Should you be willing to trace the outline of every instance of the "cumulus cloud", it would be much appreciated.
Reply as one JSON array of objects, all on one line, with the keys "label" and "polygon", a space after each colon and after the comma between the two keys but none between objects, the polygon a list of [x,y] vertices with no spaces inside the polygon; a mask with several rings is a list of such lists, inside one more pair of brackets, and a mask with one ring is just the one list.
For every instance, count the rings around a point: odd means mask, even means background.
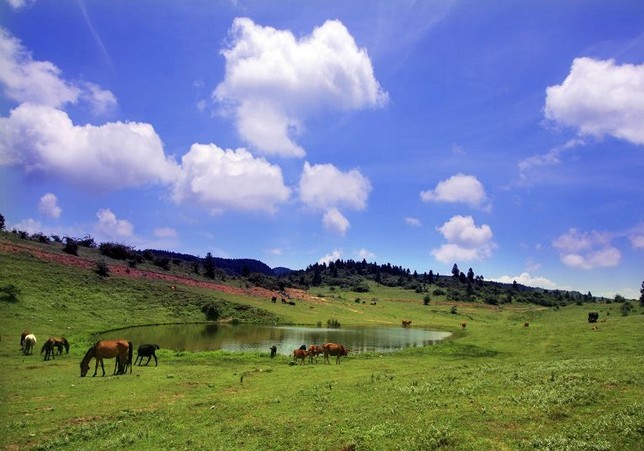
[{"label": "cumulus cloud", "polygon": [[613,267],[619,264],[621,257],[620,251],[611,244],[612,237],[610,233],[593,231],[589,232],[582,232],[572,227],[568,232],[560,236],[552,242],[553,247],[557,249],[560,253],[560,260],[566,265],[575,268],[588,270],[600,267]]},{"label": "cumulus cloud", "polygon": [[51,193],[47,193],[41,197],[38,207],[39,212],[47,217],[56,218],[60,217],[62,210],[57,204],[57,196]]},{"label": "cumulus cloud", "polygon": [[193,144],[188,152],[182,158],[180,174],[173,188],[173,199],[178,203],[189,201],[205,207],[215,214],[228,209],[245,211],[258,210],[272,213],[276,211],[278,204],[287,201],[290,195],[290,189],[284,185],[281,169],[262,158],[256,158],[245,149],[224,150],[213,144]]},{"label": "cumulus cloud", "polygon": [[327,21],[309,35],[297,38],[292,32],[258,25],[248,18],[236,18],[231,27],[228,47],[221,52],[226,61],[225,79],[214,89],[213,98],[235,114],[239,136],[263,153],[302,158],[306,153],[294,140],[294,135],[301,133],[306,119],[312,115],[325,111],[341,111],[380,107],[389,100],[375,78],[371,62],[365,49],[359,48],[345,26],[338,20]]},{"label": "cumulus cloud", "polygon": [[336,233],[342,236],[344,236],[350,227],[349,221],[345,217],[342,213],[335,208],[332,208],[326,212],[323,217],[323,223],[326,230]]},{"label": "cumulus cloud", "polygon": [[330,262],[334,262],[339,259],[342,259],[343,255],[343,251],[340,249],[336,249],[331,252],[320,258],[317,263],[320,264],[327,264]]},{"label": "cumulus cloud", "polygon": [[303,203],[314,210],[327,210],[334,207],[342,206],[358,210],[366,208],[368,196],[372,188],[369,181],[357,168],[344,173],[331,164],[311,165],[305,161],[299,185],[300,198]]},{"label": "cumulus cloud", "polygon": [[439,261],[445,263],[450,263],[457,261],[482,260],[490,257],[497,245],[492,241],[493,235],[491,228],[485,224],[479,227],[475,226],[474,219],[470,216],[466,216],[456,215],[437,229],[443,236],[447,243],[438,248],[431,251],[432,255]]},{"label": "cumulus cloud", "polygon": [[359,260],[371,260],[375,259],[376,255],[372,252],[364,248],[359,250],[356,254]]},{"label": "cumulus cloud", "polygon": [[508,284],[512,284],[515,280],[519,284],[527,286],[542,288],[547,289],[554,289],[561,288],[556,283],[549,279],[544,277],[536,276],[531,275],[529,272],[523,272],[517,276],[511,276],[505,275],[495,278],[489,279],[492,281]]},{"label": "cumulus cloud", "polygon": [[66,113],[48,106],[25,103],[12,110],[9,117],[0,118],[0,165],[13,165],[22,167],[26,172],[37,172],[55,176],[69,181],[90,191],[104,192],[153,183],[173,181],[177,174],[177,167],[173,161],[165,157],[161,140],[150,124],[130,122],[112,122],[100,126],[86,125],[74,125]]},{"label": "cumulus cloud", "polygon": [[569,74],[562,84],[548,87],[546,93],[545,114],[546,118],[562,125],[576,128],[580,135],[599,138],[608,135],[640,145],[644,144],[644,81],[644,64],[637,65],[627,64],[619,65],[613,60],[599,60],[586,57],[574,59]]},{"label": "cumulus cloud", "polygon": [[60,108],[69,103],[75,104],[81,99],[87,101],[94,112],[104,112],[114,107],[117,103],[114,95],[109,91],[104,90],[94,83],[75,83],[64,80],[61,76],[61,70],[54,64],[48,61],[34,61],[30,52],[22,46],[21,42],[15,38],[4,28],[0,28],[0,82],[3,86],[4,94],[9,98],[19,103],[31,103]]},{"label": "cumulus cloud", "polygon": [[132,238],[134,234],[134,226],[128,220],[122,219],[118,219],[114,213],[109,209],[102,209],[97,212],[98,221],[95,226],[95,234],[104,240],[121,242],[119,241]]},{"label": "cumulus cloud", "polygon": [[420,196],[424,202],[435,202],[464,203],[474,207],[489,209],[489,204],[486,203],[487,197],[484,187],[480,181],[474,176],[459,173],[443,181],[439,182],[434,190],[421,191]]}]

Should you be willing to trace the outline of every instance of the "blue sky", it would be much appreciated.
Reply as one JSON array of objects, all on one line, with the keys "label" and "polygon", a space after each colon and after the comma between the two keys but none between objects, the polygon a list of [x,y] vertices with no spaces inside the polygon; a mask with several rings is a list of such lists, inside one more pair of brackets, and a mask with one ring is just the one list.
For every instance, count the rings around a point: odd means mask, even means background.
[{"label": "blue sky", "polygon": [[0,0],[0,208],[9,228],[124,243],[140,249],[155,248],[233,258],[257,258],[272,266],[303,268],[312,263],[336,258],[388,262],[422,272],[449,273],[454,263],[492,280],[637,298],[644,275],[644,4],[639,1],[541,1],[537,2],[415,1],[96,1]]}]

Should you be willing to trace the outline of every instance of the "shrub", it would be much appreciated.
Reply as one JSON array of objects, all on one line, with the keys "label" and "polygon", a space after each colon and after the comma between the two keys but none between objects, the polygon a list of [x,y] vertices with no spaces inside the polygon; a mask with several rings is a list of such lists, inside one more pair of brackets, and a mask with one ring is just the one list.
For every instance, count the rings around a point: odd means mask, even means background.
[{"label": "shrub", "polygon": [[108,277],[109,275],[109,268],[107,264],[103,259],[97,261],[96,266],[95,272],[100,276],[103,277]]},{"label": "shrub", "polygon": [[215,321],[219,319],[220,313],[219,309],[216,303],[210,302],[208,302],[202,306],[202,311],[205,315],[207,320],[210,321]]},{"label": "shrub", "polygon": [[439,288],[437,288],[433,290],[432,294],[435,296],[441,296],[445,295],[445,291]]},{"label": "shrub", "polygon": [[72,238],[68,237],[64,238],[65,243],[63,247],[63,252],[64,252],[71,255],[78,255],[78,245],[77,241]]},{"label": "shrub", "polygon": [[0,301],[5,302],[12,303],[16,303],[20,294],[20,289],[12,284],[11,284],[0,287]]},{"label": "shrub", "polygon": [[628,316],[633,309],[633,306],[631,302],[627,301],[625,301],[622,305],[620,309],[621,312],[623,316]]},{"label": "shrub", "polygon": [[426,294],[423,298],[423,304],[427,306],[428,305],[430,304],[431,299],[429,294]]},{"label": "shrub", "polygon": [[340,328],[341,326],[340,322],[338,320],[334,319],[330,319],[328,320],[327,321],[327,327],[330,328]]},{"label": "shrub", "polygon": [[457,306],[452,306],[451,310],[451,314],[455,314],[459,313],[457,311]]}]

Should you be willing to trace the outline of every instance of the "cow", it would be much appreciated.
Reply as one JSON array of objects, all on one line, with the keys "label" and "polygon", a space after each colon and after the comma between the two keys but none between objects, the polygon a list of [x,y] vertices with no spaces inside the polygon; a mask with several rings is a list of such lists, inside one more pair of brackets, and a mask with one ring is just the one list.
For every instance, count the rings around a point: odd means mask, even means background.
[{"label": "cow", "polygon": [[308,355],[308,351],[304,349],[298,349],[300,348],[297,349],[293,351],[294,360],[297,364],[298,359],[301,360],[301,364],[305,364],[305,360]]},{"label": "cow", "polygon": [[341,344],[331,343],[327,343],[323,345],[324,355],[324,362],[329,364],[329,355],[336,356],[336,364],[340,364],[340,356],[348,356],[349,350]]},{"label": "cow", "polygon": [[309,358],[310,363],[314,363],[313,362],[314,357],[317,363],[318,356],[321,354],[324,354],[324,350],[322,346],[314,345],[310,345],[308,350]]},{"label": "cow", "polygon": [[599,317],[599,313],[597,312],[589,312],[588,315],[588,322],[591,323],[596,323]]}]

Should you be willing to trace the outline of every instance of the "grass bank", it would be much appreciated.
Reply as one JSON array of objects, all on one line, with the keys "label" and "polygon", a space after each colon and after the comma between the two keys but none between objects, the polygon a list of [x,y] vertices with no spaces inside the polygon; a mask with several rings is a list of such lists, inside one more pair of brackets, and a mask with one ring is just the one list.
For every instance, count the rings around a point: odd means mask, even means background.
[{"label": "grass bank", "polygon": [[[500,308],[433,299],[426,307],[417,293],[380,287],[361,294],[323,288],[295,300],[295,305],[272,304],[268,298],[179,285],[172,291],[164,281],[116,277],[100,278],[89,269],[80,269],[39,259],[28,253],[0,254],[0,286],[14,284],[21,292],[16,302],[0,302],[0,399],[0,446],[5,449],[312,449],[317,450],[364,449],[521,450],[525,449],[608,450],[644,449],[644,353],[641,345],[644,334],[644,316],[637,312],[622,317],[616,304],[549,309],[526,305],[507,305]],[[453,339],[432,347],[409,349],[400,353],[351,355],[340,364],[289,365],[289,357],[270,359],[267,353],[185,352],[163,348],[159,353],[159,367],[135,367],[131,375],[79,378],[79,362],[97,331],[137,324],[203,321],[202,303],[221,299],[228,302],[226,316],[251,321],[276,318],[283,323],[314,325],[334,317],[344,325],[361,324],[400,325],[401,318],[412,320],[412,327],[431,327],[454,332]],[[46,336],[66,334],[72,344],[71,352],[46,363],[38,353]],[[19,333],[29,327],[41,340],[34,355],[24,356],[18,350]],[[596,331],[586,320],[590,309],[601,312]]]}]

